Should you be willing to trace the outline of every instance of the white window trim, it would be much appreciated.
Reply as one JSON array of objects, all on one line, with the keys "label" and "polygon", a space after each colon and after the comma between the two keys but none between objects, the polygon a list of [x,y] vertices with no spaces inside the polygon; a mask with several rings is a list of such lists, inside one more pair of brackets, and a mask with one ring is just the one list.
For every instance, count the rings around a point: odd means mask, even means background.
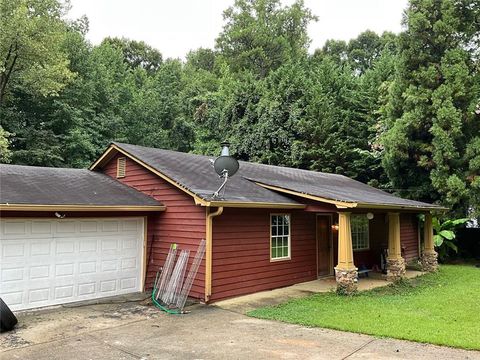
[{"label": "white window trim", "polygon": [[366,214],[352,214],[352,218],[354,216],[365,216],[365,217],[367,220],[368,221],[367,226],[367,237],[368,245],[367,247],[354,249],[353,246],[353,236],[352,239],[352,246],[353,252],[357,252],[368,251],[370,250],[370,230],[369,228],[370,222],[366,217]]},{"label": "white window trim", "polygon": [[[270,238],[269,239],[269,252],[270,262],[274,262],[291,260],[291,221],[292,221],[290,213],[271,213],[269,219]],[[288,229],[289,227],[288,242],[288,256],[284,257],[280,257],[272,258],[272,217],[275,216],[288,216],[289,218]]]}]

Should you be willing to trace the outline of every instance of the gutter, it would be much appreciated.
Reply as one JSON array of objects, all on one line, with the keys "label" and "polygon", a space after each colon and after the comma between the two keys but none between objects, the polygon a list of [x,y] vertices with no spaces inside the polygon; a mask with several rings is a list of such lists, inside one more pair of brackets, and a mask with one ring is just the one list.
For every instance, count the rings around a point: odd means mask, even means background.
[{"label": "gutter", "polygon": [[213,218],[222,214],[224,208],[219,206],[215,212],[211,212],[211,207],[206,207],[206,251],[205,274],[205,304],[209,301],[212,291],[212,260],[213,224]]},{"label": "gutter", "polygon": [[116,211],[120,212],[129,211],[133,212],[137,211],[141,212],[150,211],[165,211],[167,206],[161,205],[80,205],[76,204],[72,205],[54,204],[13,204],[5,203],[0,205],[0,211],[100,211],[98,212],[107,211]]}]

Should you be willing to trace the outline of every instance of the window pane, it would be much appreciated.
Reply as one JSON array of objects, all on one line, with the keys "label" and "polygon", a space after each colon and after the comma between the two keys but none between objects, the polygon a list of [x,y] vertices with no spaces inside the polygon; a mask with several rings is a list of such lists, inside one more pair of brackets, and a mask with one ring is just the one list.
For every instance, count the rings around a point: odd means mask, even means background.
[{"label": "window pane", "polygon": [[285,225],[283,228],[283,234],[285,235],[289,235],[289,230],[288,225]]},{"label": "window pane", "polygon": [[281,226],[279,226],[277,232],[278,230],[277,234],[279,235],[283,235],[283,227]]},{"label": "window pane", "polygon": [[277,234],[277,227],[276,226],[272,226],[272,236],[276,236]]}]

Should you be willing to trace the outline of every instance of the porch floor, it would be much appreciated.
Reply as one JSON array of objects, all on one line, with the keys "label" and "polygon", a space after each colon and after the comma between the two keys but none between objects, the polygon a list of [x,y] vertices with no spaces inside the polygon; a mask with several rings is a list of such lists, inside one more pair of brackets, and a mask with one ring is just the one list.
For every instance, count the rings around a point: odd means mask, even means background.
[{"label": "porch floor", "polygon": [[[300,283],[290,286],[282,288],[245,295],[217,302],[213,304],[223,309],[243,314],[260,307],[275,305],[285,302],[291,299],[307,296],[316,293],[333,291],[336,287],[335,277],[331,276],[311,281]],[[358,290],[362,291],[384,286],[390,283],[384,279],[384,275],[377,273],[370,273],[368,277],[359,278],[358,283]],[[406,270],[406,278],[413,278],[423,274],[423,272],[411,270]]]}]

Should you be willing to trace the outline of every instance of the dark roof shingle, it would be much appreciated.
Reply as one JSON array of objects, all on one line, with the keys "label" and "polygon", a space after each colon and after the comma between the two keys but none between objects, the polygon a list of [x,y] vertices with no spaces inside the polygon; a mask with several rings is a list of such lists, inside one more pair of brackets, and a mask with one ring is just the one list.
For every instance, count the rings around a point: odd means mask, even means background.
[{"label": "dark roof shingle", "polygon": [[50,205],[119,206],[162,206],[162,204],[154,199],[103,174],[85,169],[57,168],[0,164],[0,204]]},{"label": "dark roof shingle", "polygon": [[[240,161],[240,168],[237,174],[228,181],[223,201],[277,203],[296,204],[296,201],[275,191],[270,190],[256,184],[259,183],[301,193],[341,202],[411,208],[434,209],[439,206],[401,198],[341,175],[254,163]],[[222,182],[210,164],[212,157],[139,146],[121,143],[113,143],[118,147],[170,178],[181,186],[207,201],[213,200],[212,195]]]}]

